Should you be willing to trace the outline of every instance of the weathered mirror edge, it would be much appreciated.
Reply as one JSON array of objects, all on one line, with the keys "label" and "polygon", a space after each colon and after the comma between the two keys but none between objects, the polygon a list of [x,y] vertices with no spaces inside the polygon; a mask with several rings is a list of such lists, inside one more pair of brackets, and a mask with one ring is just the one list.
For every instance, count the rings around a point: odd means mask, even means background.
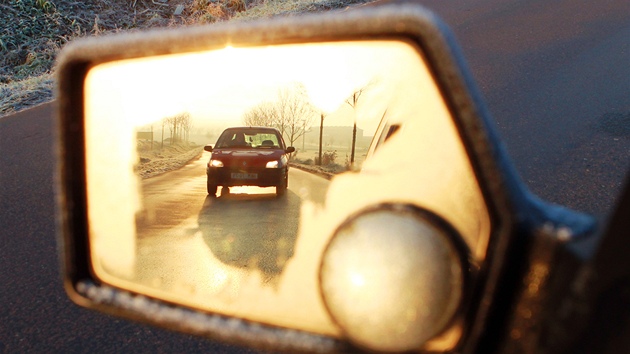
[{"label": "weathered mirror edge", "polygon": [[[156,32],[143,50],[123,53],[122,48],[128,49],[127,44],[143,40],[142,35],[134,35],[129,42],[123,38],[114,40],[112,47],[103,49],[98,42],[85,42],[85,47],[79,44],[68,51],[61,59],[59,74],[59,118],[60,158],[62,162],[58,171],[58,179],[62,186],[59,194],[61,234],[64,250],[62,256],[67,290],[73,300],[86,306],[85,294],[79,294],[75,287],[78,280],[90,278],[85,257],[87,246],[86,239],[84,183],[77,183],[75,171],[83,169],[84,163],[76,153],[82,149],[81,140],[71,138],[81,127],[82,119],[80,105],[74,99],[82,96],[79,92],[86,66],[102,60],[102,55],[109,54],[112,49],[123,57],[174,51],[170,44],[185,42],[177,40],[180,35],[193,34],[199,39],[206,35],[216,43],[234,43],[236,37],[246,38],[253,32],[274,33],[267,39],[264,35],[256,37],[264,41],[307,41],[317,38],[344,38],[380,36],[386,33],[404,34],[418,41],[421,47],[428,47],[429,58],[439,83],[445,86],[455,121],[462,126],[460,131],[473,162],[475,170],[482,185],[482,190],[487,190],[487,181],[498,182],[499,187],[503,185],[506,172],[497,170],[497,161],[505,158],[489,145],[484,127],[488,119],[479,110],[477,98],[468,96],[468,80],[461,81],[464,70],[451,60],[451,50],[454,45],[450,38],[442,38],[443,25],[434,26],[437,20],[423,9],[416,6],[392,6],[352,11],[342,14],[334,14],[247,25],[242,30],[235,26],[217,26],[210,29],[195,29],[191,31]],[[502,189],[486,195],[492,213],[497,211],[496,204],[509,205]],[[499,213],[504,212],[505,227],[497,231],[506,237],[510,232],[510,208],[499,208]],[[453,100],[451,93],[457,87],[463,95]],[[106,306],[100,310],[121,314],[120,310]],[[314,34],[324,27],[328,33]],[[156,43],[161,43],[163,50],[155,49]],[[516,187],[511,192],[516,195],[520,193]],[[238,338],[240,334],[235,331],[233,337]],[[505,245],[493,248],[506,249]],[[161,323],[159,319],[153,319],[155,323]],[[108,55],[108,60],[115,59]]]}]

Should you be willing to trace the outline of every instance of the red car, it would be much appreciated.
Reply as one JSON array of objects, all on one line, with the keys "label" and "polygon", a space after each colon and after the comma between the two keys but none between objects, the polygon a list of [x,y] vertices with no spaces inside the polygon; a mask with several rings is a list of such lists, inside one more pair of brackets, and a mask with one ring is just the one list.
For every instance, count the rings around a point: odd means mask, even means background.
[{"label": "red car", "polygon": [[279,196],[284,194],[288,186],[288,154],[294,152],[296,148],[286,146],[281,134],[277,129],[268,127],[233,127],[225,130],[218,139],[214,147],[208,145],[204,149],[212,153],[207,166],[207,190],[209,195],[214,196],[217,191],[217,187],[245,186],[276,187],[276,194]]}]

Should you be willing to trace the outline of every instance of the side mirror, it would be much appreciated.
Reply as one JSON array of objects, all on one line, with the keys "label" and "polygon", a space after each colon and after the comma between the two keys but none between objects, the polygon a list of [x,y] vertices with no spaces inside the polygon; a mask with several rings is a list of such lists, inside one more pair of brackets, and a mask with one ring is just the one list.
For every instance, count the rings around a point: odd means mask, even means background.
[{"label": "side mirror", "polygon": [[204,148],[205,151],[212,152],[213,148],[213,146],[209,144],[207,145],[205,145]]},{"label": "side mirror", "polygon": [[[540,310],[558,305],[550,295],[553,277],[575,278],[581,260],[570,250],[573,241],[593,234],[592,218],[541,202],[527,192],[510,165],[456,45],[445,25],[424,8],[412,4],[379,6],[343,12],[247,23],[227,24],[76,41],[63,52],[58,69],[59,117],[58,198],[64,286],[71,299],[84,307],[212,338],[272,350],[334,352],[353,350],[381,351],[486,352],[517,345],[520,330],[545,331],[551,313]],[[286,198],[270,198],[262,182],[251,187],[247,180],[263,180],[280,169],[244,170],[244,158],[230,167],[217,160],[216,165],[242,184],[226,186],[226,198],[205,197],[205,162],[193,162],[186,168],[162,175],[157,183],[148,183],[137,174],[139,159],[135,132],[149,125],[168,127],[163,121],[170,118],[172,141],[196,132],[185,127],[203,127],[199,134],[234,125],[268,125],[279,129],[289,145],[302,144],[321,165],[326,156],[331,165],[355,165],[355,150],[369,151],[359,173],[340,174],[329,181],[295,168],[281,176]],[[233,155],[266,157],[273,151],[247,151]],[[195,124],[180,123],[179,117],[189,117]]]}]

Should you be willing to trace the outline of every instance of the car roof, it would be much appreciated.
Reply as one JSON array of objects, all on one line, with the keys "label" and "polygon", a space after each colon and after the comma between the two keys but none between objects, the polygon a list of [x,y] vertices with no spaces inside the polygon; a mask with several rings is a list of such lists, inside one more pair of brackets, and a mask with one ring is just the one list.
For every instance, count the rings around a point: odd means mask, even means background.
[{"label": "car roof", "polygon": [[247,127],[231,127],[224,130],[227,131],[233,131],[231,130],[245,131],[249,130],[256,131],[266,131],[275,132],[279,133],[279,130],[275,128],[271,127],[245,126]]}]

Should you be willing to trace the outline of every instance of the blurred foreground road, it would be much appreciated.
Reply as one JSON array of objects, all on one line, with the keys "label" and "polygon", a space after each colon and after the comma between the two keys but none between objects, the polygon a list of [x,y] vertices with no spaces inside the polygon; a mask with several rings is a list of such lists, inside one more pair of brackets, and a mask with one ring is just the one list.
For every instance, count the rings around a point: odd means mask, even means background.
[{"label": "blurred foreground road", "polygon": [[[625,0],[596,2],[576,0],[552,1],[436,1],[424,1],[437,12],[453,30],[517,168],[531,189],[544,198],[604,217],[612,208],[630,162],[630,2]],[[102,352],[247,352],[239,348],[224,346],[204,340],[115,319],[81,309],[70,303],[62,290],[56,252],[53,181],[53,130],[52,106],[48,104],[11,116],[0,118],[0,352],[61,352],[65,353]]]},{"label": "blurred foreground road", "polygon": [[[309,323],[301,329],[319,333],[337,334],[318,296],[317,275],[319,256],[324,242],[311,234],[298,231],[303,222],[302,205],[307,202],[313,207],[323,202],[329,183],[327,179],[293,168],[289,169],[289,188],[284,196],[275,196],[275,187],[265,188],[251,186],[231,187],[228,195],[220,186],[217,197],[207,196],[205,166],[211,154],[204,152],[203,156],[181,169],[145,180],[142,184],[142,198],[143,210],[137,224],[138,233],[135,245],[135,265],[132,277],[121,277],[141,286],[138,291],[167,299],[174,297],[191,305],[224,314],[232,314],[282,326]],[[118,243],[112,253],[121,250]],[[296,298],[296,290],[302,294]]]}]

